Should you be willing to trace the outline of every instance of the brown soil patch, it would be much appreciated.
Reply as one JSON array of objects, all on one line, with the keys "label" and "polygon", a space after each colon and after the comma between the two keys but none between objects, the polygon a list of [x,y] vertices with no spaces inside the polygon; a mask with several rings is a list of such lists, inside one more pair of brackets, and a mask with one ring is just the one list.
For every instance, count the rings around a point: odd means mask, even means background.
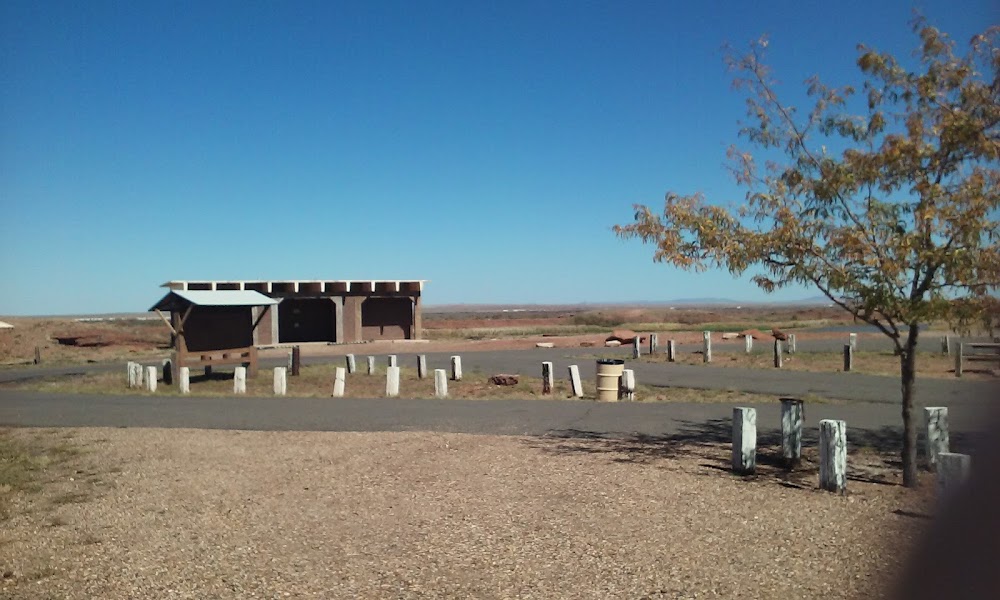
[{"label": "brown soil patch", "polygon": [[[93,322],[82,322],[69,318],[28,318],[6,317],[2,319],[14,325],[13,329],[0,330],[0,365],[13,365],[33,362],[36,347],[40,349],[43,363],[75,363],[151,357],[167,351],[170,341],[169,331],[160,320],[128,320]],[[60,337],[65,342],[73,340],[72,344],[59,342]]]}]

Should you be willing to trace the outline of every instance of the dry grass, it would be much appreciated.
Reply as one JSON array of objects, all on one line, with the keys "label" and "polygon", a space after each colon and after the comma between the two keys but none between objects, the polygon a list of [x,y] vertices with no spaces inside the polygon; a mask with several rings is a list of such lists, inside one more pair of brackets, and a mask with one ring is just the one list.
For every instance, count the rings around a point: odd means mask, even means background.
[{"label": "dry grass", "polygon": [[501,326],[462,328],[452,328],[438,327],[425,329],[424,333],[426,338],[430,340],[452,340],[456,339],[475,340],[481,340],[536,337],[541,336],[570,336],[588,334],[607,333],[609,329],[605,327],[586,325],[538,325],[526,326],[513,324],[508,326]]},{"label": "dry grass", "polygon": [[475,340],[512,339],[546,336],[572,336],[588,334],[608,334],[614,329],[625,329],[640,332],[670,333],[712,331],[740,331],[748,329],[759,329],[767,331],[773,328],[778,328],[789,332],[811,327],[822,327],[836,322],[829,320],[824,320],[747,321],[708,322],[696,325],[670,321],[659,322],[653,321],[630,321],[609,325],[579,323],[570,325],[564,324],[536,325],[523,326],[511,320],[510,325],[499,325],[487,327],[476,327],[456,328],[438,327],[425,329],[425,336],[431,340],[452,340],[456,339]]},{"label": "dry grass", "polygon": [[[466,371],[461,381],[448,381],[449,398],[476,400],[515,399],[573,399],[569,382],[557,379],[552,395],[542,395],[542,378],[518,375],[518,384],[511,386],[500,386],[489,383],[489,375]],[[60,393],[180,396],[176,385],[165,385],[160,378],[156,392],[152,393],[127,388],[122,374],[106,372],[28,380],[5,385],[9,388]],[[778,401],[777,396],[742,392],[734,389],[712,390],[637,385],[635,401],[650,402],[765,403]],[[335,367],[331,365],[303,366],[298,377],[287,376],[287,394],[296,397],[331,397]],[[385,370],[380,366],[380,371],[372,375],[360,372],[347,376],[345,396],[357,398],[385,398]],[[212,376],[191,375],[191,395],[209,397],[234,395],[232,372],[215,372]],[[418,379],[416,369],[400,368],[400,398],[426,399],[434,397],[433,377]],[[273,375],[271,369],[261,369],[257,376],[247,379],[246,395],[260,397],[273,396]],[[594,381],[584,381],[584,400],[596,400],[596,390]],[[811,402],[830,402],[823,398],[808,396]]]},{"label": "dry grass", "polygon": [[8,519],[14,509],[14,499],[25,494],[35,494],[43,489],[44,484],[51,482],[53,477],[71,468],[81,451],[65,438],[38,430],[31,435],[22,435],[14,436],[11,429],[1,429],[0,434],[0,521]]},{"label": "dry grass", "polygon": [[[33,363],[36,346],[40,349],[43,364],[76,364],[90,362],[143,359],[163,355],[169,346],[170,339],[169,332],[161,321],[128,319],[97,322],[81,322],[68,318],[53,317],[49,318],[3,317],[14,325],[13,329],[0,331],[0,366],[15,366]],[[62,345],[55,339],[59,336],[80,336],[80,345]]]}]

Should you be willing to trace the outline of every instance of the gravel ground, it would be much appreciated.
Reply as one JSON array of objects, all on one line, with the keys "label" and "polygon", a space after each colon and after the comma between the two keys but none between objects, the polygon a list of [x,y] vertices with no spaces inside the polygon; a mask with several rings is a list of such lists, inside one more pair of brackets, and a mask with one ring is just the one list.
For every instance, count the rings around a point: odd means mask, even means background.
[{"label": "gravel ground", "polygon": [[699,598],[875,597],[906,559],[906,551],[926,525],[933,500],[928,491],[852,480],[846,497],[815,490],[815,471],[807,464],[803,476],[785,482],[761,455],[761,476],[741,479],[726,473],[727,448],[709,445],[664,448],[636,440],[579,440],[424,433],[308,433],[138,429],[18,430],[13,436],[48,435],[88,449],[38,493],[25,495],[0,535],[0,570],[10,571],[0,583],[0,597],[21,598]]}]

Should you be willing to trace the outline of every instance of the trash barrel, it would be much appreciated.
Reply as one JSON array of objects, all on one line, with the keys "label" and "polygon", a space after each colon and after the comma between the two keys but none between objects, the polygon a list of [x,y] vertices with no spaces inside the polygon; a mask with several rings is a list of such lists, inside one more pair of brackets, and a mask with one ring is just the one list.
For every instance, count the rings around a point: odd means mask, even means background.
[{"label": "trash barrel", "polygon": [[625,361],[620,359],[599,359],[596,364],[597,378],[597,392],[598,400],[603,401],[615,401],[619,400],[620,380],[623,374]]}]

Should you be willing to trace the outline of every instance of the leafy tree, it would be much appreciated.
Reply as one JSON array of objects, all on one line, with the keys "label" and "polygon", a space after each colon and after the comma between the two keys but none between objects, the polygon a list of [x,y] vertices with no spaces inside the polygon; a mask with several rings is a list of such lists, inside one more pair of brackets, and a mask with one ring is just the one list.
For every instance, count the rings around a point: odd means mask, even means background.
[{"label": "leafy tree", "polygon": [[736,73],[735,86],[746,91],[749,120],[739,132],[767,160],[762,167],[750,152],[733,147],[728,152],[736,179],[748,191],[740,208],[710,203],[700,194],[686,196],[668,192],[661,214],[637,204],[633,223],[613,227],[618,236],[656,245],[654,260],[686,269],[726,268],[735,276],[751,270],[754,282],[767,292],[793,284],[814,285],[832,302],[891,338],[900,360],[902,402],[904,486],[917,484],[916,433],[913,405],[919,324],[942,320],[967,324],[983,317],[1000,283],[998,236],[1000,137],[1000,29],[992,28],[972,39],[966,54],[958,55],[954,41],[918,17],[913,28],[920,40],[919,65],[912,71],[891,55],[860,45],[857,63],[864,83],[860,94],[853,87],[831,88],[812,77],[807,83],[812,110],[801,112],[778,101],[775,82],[763,60],[766,37],[755,43],[747,54],[727,53],[727,64]]}]

